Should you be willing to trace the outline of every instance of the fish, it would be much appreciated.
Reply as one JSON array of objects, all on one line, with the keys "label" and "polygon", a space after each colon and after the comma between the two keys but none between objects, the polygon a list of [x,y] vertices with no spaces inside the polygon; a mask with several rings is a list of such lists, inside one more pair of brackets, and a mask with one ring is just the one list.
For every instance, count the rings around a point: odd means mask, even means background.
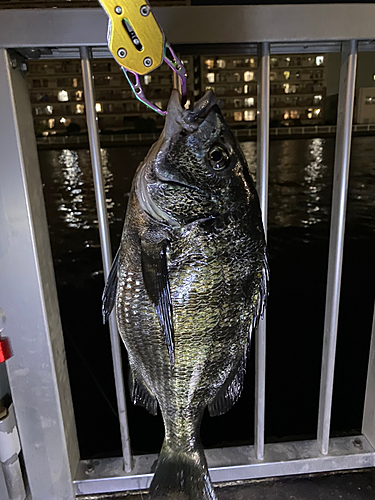
[{"label": "fish", "polygon": [[266,307],[269,277],[266,244],[258,195],[241,148],[218,106],[214,93],[210,91],[189,109],[182,107],[180,94],[174,89],[169,101],[165,126],[160,136],[136,171],[128,204],[120,246],[114,261],[103,295],[103,316],[106,321],[115,306],[119,332],[127,350],[130,369],[131,396],[133,403],[144,406],[154,416],[160,408],[164,423],[165,437],[150,487],[150,499],[197,500],[216,500],[216,496],[210,478],[199,432],[201,420],[206,408],[211,416],[222,415],[236,403],[242,392],[251,337]]}]

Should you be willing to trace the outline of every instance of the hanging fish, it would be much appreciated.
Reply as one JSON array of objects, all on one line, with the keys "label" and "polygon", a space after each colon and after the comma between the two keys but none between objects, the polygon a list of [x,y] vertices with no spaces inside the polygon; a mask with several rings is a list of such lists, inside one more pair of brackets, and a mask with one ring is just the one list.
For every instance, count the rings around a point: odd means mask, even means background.
[{"label": "hanging fish", "polygon": [[173,90],[163,132],[139,167],[134,179],[120,247],[114,262],[103,297],[103,313],[106,320],[115,304],[119,331],[128,352],[132,384],[131,390],[133,402],[144,406],[154,415],[160,407],[165,427],[165,438],[150,489],[151,498],[191,500],[216,500],[199,435],[200,423],[206,406],[212,416],[224,414],[237,401],[242,391],[250,338],[264,309],[267,295],[268,271],[265,240],[258,197],[241,148],[222,115],[212,92],[208,93],[189,110],[182,108],[178,92]]}]

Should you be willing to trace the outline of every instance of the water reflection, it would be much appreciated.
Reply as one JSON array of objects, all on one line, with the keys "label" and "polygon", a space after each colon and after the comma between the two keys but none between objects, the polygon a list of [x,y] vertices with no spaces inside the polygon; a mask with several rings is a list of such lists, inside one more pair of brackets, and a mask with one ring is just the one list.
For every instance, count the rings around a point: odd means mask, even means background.
[{"label": "water reflection", "polygon": [[[334,139],[313,138],[307,139],[271,141],[270,150],[269,194],[269,210],[268,221],[270,229],[289,226],[306,228],[329,222],[329,218],[332,190],[332,176],[334,152]],[[40,151],[40,157],[51,237],[61,242],[71,235],[71,231],[84,229],[82,238],[85,246],[98,245],[97,234],[97,216],[89,150],[72,150],[66,149],[61,151]],[[120,236],[133,175],[139,163],[146,155],[149,147],[101,149],[101,154],[108,215],[116,245]],[[375,151],[373,147],[373,137],[362,137],[353,139],[348,209],[348,222],[374,226],[373,210],[375,206]],[[252,174],[256,176],[256,141],[241,144]],[[76,236],[70,245],[79,245],[80,236]]]},{"label": "water reflection", "polygon": [[[88,151],[64,149],[60,152],[54,151],[49,151],[48,156],[50,157],[49,166],[52,170],[52,178],[56,189],[55,194],[56,209],[60,214],[60,222],[63,220],[67,227],[75,229],[82,229],[86,230],[96,228],[98,224],[96,208],[90,156]],[[109,154],[107,149],[101,149],[102,170],[106,196],[106,202],[108,217],[110,224],[114,219],[114,209],[115,203],[111,195],[114,181],[114,175],[111,169]]]},{"label": "water reflection", "polygon": [[[323,220],[320,215],[322,211],[320,194],[325,185],[321,181],[324,176],[324,170],[328,168],[323,162],[323,149],[325,140],[320,138],[314,138],[309,145],[309,155],[311,159],[309,163],[305,166],[304,185],[304,192],[306,195],[307,211],[306,209],[307,218],[302,220],[302,223],[307,226],[319,223]],[[327,209],[325,212],[327,216]]]},{"label": "water reflection", "polygon": [[67,149],[63,149],[59,157],[59,163],[61,167],[61,172],[64,178],[63,183],[65,190],[60,192],[61,196],[58,210],[62,212],[62,216],[69,227],[77,229],[89,229],[90,226],[83,216],[84,204],[82,172],[79,163],[77,152]]}]

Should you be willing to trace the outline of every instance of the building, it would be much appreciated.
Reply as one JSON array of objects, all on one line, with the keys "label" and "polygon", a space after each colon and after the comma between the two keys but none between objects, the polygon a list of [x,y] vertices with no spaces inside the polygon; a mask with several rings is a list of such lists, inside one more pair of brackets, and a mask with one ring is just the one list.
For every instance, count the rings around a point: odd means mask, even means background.
[{"label": "building", "polygon": [[356,94],[355,111],[355,123],[360,124],[364,124],[375,123],[375,87],[371,87],[367,88],[362,88],[358,89]]},{"label": "building", "polygon": [[[270,64],[271,96],[270,107],[271,123],[275,126],[282,124],[287,125],[301,124],[312,125],[324,123],[323,103],[326,91],[325,86],[325,56],[320,54],[299,54],[295,55],[276,55],[271,57]],[[222,57],[202,56],[201,60],[202,76],[201,82],[202,92],[208,89],[213,89],[218,97],[222,102],[222,108],[228,122],[234,125],[250,124],[256,120],[257,68],[257,56],[228,56]]]},{"label": "building", "polygon": [[[35,127],[38,135],[48,135],[85,132],[86,128],[82,77],[79,59],[71,60],[29,60],[27,77],[35,120]],[[306,55],[276,56],[271,57],[271,111],[271,125],[314,125],[324,123],[325,74],[324,55]],[[212,88],[221,102],[223,112],[228,122],[234,127],[255,126],[257,99],[257,58],[252,56],[221,57],[205,56],[200,57],[186,56],[183,61],[188,73],[188,90],[197,96]],[[136,99],[117,63],[111,59],[94,59],[92,64],[95,81],[96,104],[99,120],[99,127],[102,133],[116,133],[122,131],[152,132],[162,127],[163,118],[150,110]],[[161,108],[165,109],[173,86],[173,73],[166,64],[142,78],[145,92],[148,98]]]},{"label": "building", "polygon": [[[50,135],[82,132],[86,130],[86,124],[82,77],[80,63],[78,59],[72,60],[32,60],[28,61],[27,79],[33,111],[35,127],[37,135]],[[102,133],[113,133],[124,131],[152,132],[163,125],[164,119],[136,99],[125,77],[116,61],[111,59],[94,59],[92,64],[95,86],[96,110],[98,114],[99,126]],[[149,75],[142,77],[142,83],[146,96],[161,108],[165,109],[173,86],[173,73],[168,65],[164,64]],[[188,73],[192,76],[192,57],[184,57],[183,61]],[[189,92],[193,92],[193,79],[188,78],[188,86]]]}]

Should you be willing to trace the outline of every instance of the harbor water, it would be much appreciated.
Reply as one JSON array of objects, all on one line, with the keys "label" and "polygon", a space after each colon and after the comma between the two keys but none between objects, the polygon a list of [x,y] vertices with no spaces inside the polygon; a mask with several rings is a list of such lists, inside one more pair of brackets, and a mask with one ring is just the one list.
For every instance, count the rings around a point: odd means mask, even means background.
[{"label": "harbor water", "polygon": [[[267,317],[267,362],[266,441],[315,438],[317,422],[327,268],[334,154],[334,139],[311,138],[271,141],[270,153],[268,237],[271,274],[270,296]],[[89,458],[120,455],[120,441],[108,328],[101,323],[101,293],[104,286],[92,174],[89,151],[85,149],[41,150],[39,155],[71,385],[82,458]],[[354,137],[352,147],[343,274],[332,419],[332,435],[358,433],[361,425],[375,289],[375,150],[373,137]],[[133,174],[149,148],[139,147],[101,149],[113,251],[117,251]],[[254,349],[252,349],[243,396],[233,409],[223,417],[209,418],[206,414],[202,426],[202,441],[208,447],[252,443],[254,423]],[[128,398],[129,420],[133,451],[137,453],[158,452],[163,441],[163,427],[160,416],[152,417],[142,408],[132,406]],[[242,146],[253,174],[256,167],[256,143],[246,141]]]}]

